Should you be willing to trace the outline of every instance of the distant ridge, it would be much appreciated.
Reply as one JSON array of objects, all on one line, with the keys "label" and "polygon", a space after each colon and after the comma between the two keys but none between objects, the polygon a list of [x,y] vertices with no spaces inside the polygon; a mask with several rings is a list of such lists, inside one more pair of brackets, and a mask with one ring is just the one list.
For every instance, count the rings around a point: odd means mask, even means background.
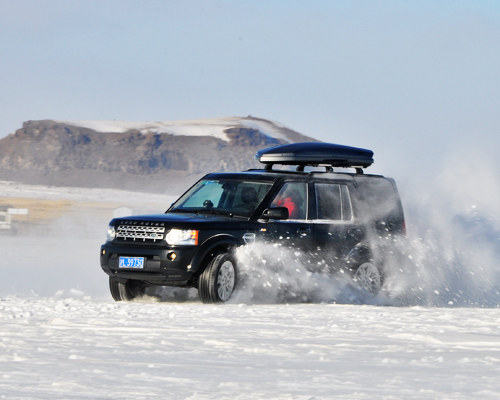
[{"label": "distant ridge", "polygon": [[119,121],[74,121],[52,120],[26,121],[15,133],[0,140],[0,179],[27,183],[60,186],[104,187],[161,192],[178,191],[184,189],[205,173],[216,171],[239,171],[258,166],[253,157],[257,150],[273,145],[303,141],[317,141],[274,121],[248,116],[179,121],[143,122]]}]

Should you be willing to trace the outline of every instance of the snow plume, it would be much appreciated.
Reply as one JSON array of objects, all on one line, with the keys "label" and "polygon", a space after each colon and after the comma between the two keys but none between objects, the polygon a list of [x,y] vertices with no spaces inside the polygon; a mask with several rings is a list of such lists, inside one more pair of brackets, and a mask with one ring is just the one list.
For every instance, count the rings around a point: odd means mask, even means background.
[{"label": "snow plume", "polygon": [[[445,162],[446,167],[432,179],[409,187],[408,180],[404,186],[400,184],[405,205],[408,228],[408,239],[400,242],[399,247],[406,261],[398,265],[392,265],[390,275],[386,282],[386,289],[395,305],[410,305],[500,307],[500,175],[493,165],[487,165],[495,159],[477,151],[470,151],[466,154],[457,152],[454,157],[447,158]],[[472,159],[470,154],[482,155]]]},{"label": "snow plume", "polygon": [[[405,238],[392,238],[396,255],[386,264],[385,279],[381,293],[374,297],[358,289],[348,274],[312,273],[316,269],[329,269],[324,265],[313,269],[308,255],[285,247],[258,243],[238,249],[237,256],[243,281],[233,301],[247,303],[298,302],[321,302],[410,306],[467,307],[500,307],[500,175],[487,161],[495,158],[475,159],[456,152],[456,156],[445,160],[446,167],[433,177],[416,184],[415,177],[397,178],[406,215],[408,234]],[[467,158],[467,165],[462,164]],[[471,154],[482,154],[477,151]]]},{"label": "snow plume", "polygon": [[255,304],[312,302],[317,303],[370,304],[382,304],[386,302],[383,296],[373,296],[358,288],[348,273],[341,271],[334,274],[328,272],[329,266],[324,262],[318,262],[314,265],[307,253],[299,251],[277,244],[269,244],[257,242],[237,249],[236,254],[239,270],[239,286],[230,302],[237,303]]}]

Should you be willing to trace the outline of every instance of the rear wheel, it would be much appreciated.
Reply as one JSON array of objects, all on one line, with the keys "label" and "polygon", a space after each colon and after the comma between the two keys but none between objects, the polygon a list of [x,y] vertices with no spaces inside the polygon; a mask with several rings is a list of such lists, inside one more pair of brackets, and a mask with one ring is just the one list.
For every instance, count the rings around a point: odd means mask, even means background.
[{"label": "rear wheel", "polygon": [[232,255],[228,253],[223,253],[215,256],[209,263],[199,278],[199,297],[203,303],[216,303],[227,302],[232,295],[236,286],[237,276],[236,264]]},{"label": "rear wheel", "polygon": [[382,276],[377,266],[373,262],[369,261],[361,264],[356,270],[354,276],[354,281],[358,284],[360,288],[368,292],[373,294],[377,294],[380,290],[382,285]]},{"label": "rear wheel", "polygon": [[109,283],[110,291],[112,296],[115,301],[130,301],[134,299],[142,296],[145,294],[146,284],[140,281],[136,280],[128,280],[124,282],[121,282],[116,279],[112,277],[109,277]]}]

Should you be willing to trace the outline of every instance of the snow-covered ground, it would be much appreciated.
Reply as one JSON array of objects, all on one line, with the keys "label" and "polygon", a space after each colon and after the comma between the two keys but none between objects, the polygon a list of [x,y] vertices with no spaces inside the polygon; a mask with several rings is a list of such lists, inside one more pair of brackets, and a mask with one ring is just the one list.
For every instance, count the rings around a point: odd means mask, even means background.
[{"label": "snow-covered ground", "polygon": [[196,302],[116,304],[109,300],[98,301],[88,298],[32,298],[8,296],[0,300],[0,398],[13,399],[310,399],[498,399],[500,395],[500,313],[499,309],[409,308],[322,304],[206,306]]},{"label": "snow-covered ground", "polygon": [[168,205],[177,198],[175,195],[136,192],[116,189],[96,188],[62,187],[39,185],[29,185],[16,182],[0,180],[0,199],[19,198],[24,198],[50,200],[71,200],[76,201],[115,202],[121,202],[133,204],[156,203],[163,203]]},{"label": "snow-covered ground", "polygon": [[[487,204],[466,202],[455,206],[441,193],[435,194],[441,203],[432,202],[431,212],[420,196],[418,205],[406,196],[409,237],[402,247],[408,263],[393,268],[382,295],[372,298],[353,287],[347,280],[312,275],[305,280],[300,258],[260,245],[238,251],[249,279],[230,303],[219,307],[200,304],[195,291],[167,290],[133,303],[115,303],[110,299],[106,276],[99,268],[99,246],[103,240],[108,220],[74,215],[50,223],[45,232],[0,237],[0,398],[15,399],[264,399],[500,399],[500,294],[498,202],[490,196]],[[147,195],[116,191],[36,187],[3,182],[1,187],[4,197],[32,196],[39,198],[96,201],[129,200],[143,203]],[[262,253],[285,257],[287,271],[267,271],[250,261]],[[152,204],[167,201],[159,195]]]}]

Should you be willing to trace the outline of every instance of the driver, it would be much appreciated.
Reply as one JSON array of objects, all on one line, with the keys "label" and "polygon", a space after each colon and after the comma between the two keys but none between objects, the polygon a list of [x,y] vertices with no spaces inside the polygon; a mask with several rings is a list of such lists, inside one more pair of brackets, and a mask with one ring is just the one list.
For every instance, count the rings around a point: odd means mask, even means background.
[{"label": "driver", "polygon": [[245,187],[242,191],[241,195],[241,199],[243,203],[250,206],[251,207],[255,206],[258,202],[258,198],[257,191],[252,187]]}]

